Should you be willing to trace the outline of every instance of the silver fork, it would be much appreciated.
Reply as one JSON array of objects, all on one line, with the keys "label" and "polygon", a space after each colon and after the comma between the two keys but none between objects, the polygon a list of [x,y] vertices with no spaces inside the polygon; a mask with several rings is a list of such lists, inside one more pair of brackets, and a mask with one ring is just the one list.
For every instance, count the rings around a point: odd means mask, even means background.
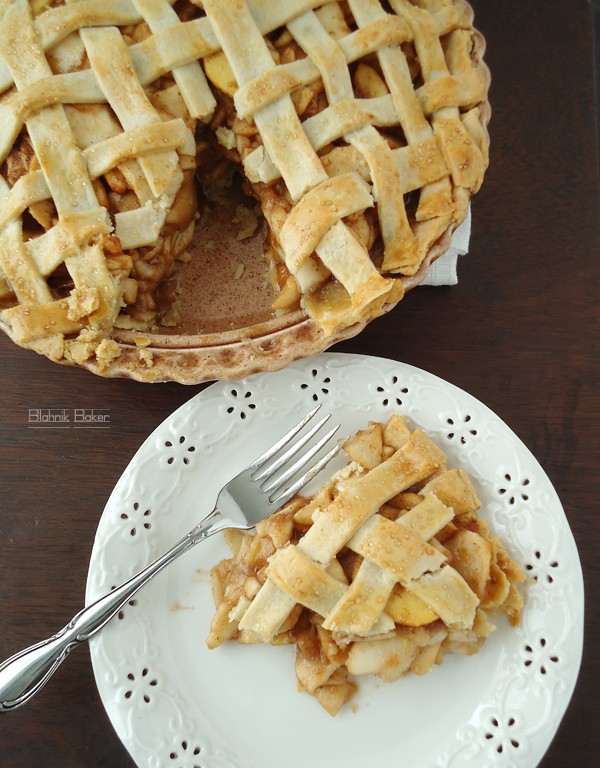
[{"label": "silver fork", "polygon": [[110,621],[141,587],[182,554],[212,535],[228,528],[248,530],[279,509],[317,475],[339,450],[339,443],[311,465],[303,474],[288,485],[330,441],[339,426],[334,427],[303,452],[303,448],[318,434],[330,417],[326,415],[301,435],[303,429],[319,410],[320,404],[264,453],[225,485],[219,493],[212,511],[168,551],[126,582],[77,613],[66,626],[53,636],[19,652],[0,664],[0,712],[10,711],[24,705],[44,686],[72,649],[90,638]]}]

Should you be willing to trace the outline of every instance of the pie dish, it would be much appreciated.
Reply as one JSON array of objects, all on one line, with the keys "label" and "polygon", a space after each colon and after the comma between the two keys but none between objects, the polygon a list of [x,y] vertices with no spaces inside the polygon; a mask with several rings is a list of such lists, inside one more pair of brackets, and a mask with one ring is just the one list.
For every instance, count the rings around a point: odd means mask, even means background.
[{"label": "pie dish", "polygon": [[[473,12],[464,0],[392,0],[384,8],[379,0],[258,2],[254,1],[81,0],[72,4],[17,0],[2,6],[0,17],[0,324],[14,341],[59,362],[84,366],[103,375],[191,382],[277,368],[358,332],[366,323],[391,308],[424,277],[432,261],[447,249],[452,232],[464,218],[471,196],[479,190],[488,163],[489,73],[482,59],[485,41],[473,27]],[[229,328],[212,328],[201,318],[204,288],[228,297],[236,280],[249,310]],[[232,238],[236,269],[228,278],[219,247],[232,222],[238,227]],[[246,295],[250,278],[268,300]],[[220,221],[211,239],[205,231]]]}]

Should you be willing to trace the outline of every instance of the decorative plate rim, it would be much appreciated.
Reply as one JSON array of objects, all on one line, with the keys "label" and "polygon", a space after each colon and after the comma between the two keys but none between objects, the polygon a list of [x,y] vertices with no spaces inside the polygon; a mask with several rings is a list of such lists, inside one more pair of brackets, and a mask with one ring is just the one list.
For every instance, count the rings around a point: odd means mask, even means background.
[{"label": "decorative plate rim", "polygon": [[[449,657],[425,679],[406,678],[391,685],[361,684],[357,711],[342,713],[334,720],[295,690],[293,662],[273,648],[235,645],[209,652],[203,647],[211,603],[207,570],[228,552],[221,542],[205,542],[146,587],[123,613],[89,643],[98,690],[112,724],[138,768],[278,768],[283,748],[290,768],[310,763],[315,768],[361,765],[362,732],[374,768],[396,760],[417,760],[420,768],[536,767],[551,742],[572,696],[581,662],[583,639],[583,581],[576,546],[558,496],[537,460],[507,425],[483,403],[446,381],[412,366],[383,358],[327,352],[274,373],[262,373],[234,382],[218,382],[204,389],[167,418],[142,444],[116,485],[100,521],[90,561],[86,597],[88,602],[140,569],[198,521],[192,506],[198,497],[209,496],[258,452],[318,400],[350,431],[397,409],[438,441],[454,465],[464,466],[475,483],[491,523],[529,575],[522,626],[514,630],[501,623],[480,653],[470,659]],[[299,720],[312,735],[321,752],[306,743],[289,751],[287,720]],[[398,734],[377,727],[382,717],[399,711]],[[406,708],[407,700],[431,714],[425,724]],[[274,713],[260,714],[269,701],[281,705]],[[374,743],[367,736],[379,732]]]}]

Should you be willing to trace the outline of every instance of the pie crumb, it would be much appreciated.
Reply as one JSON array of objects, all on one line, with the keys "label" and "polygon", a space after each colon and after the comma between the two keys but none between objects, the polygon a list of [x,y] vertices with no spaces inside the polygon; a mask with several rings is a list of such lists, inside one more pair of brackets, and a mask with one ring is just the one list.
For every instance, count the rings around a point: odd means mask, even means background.
[{"label": "pie crumb", "polygon": [[117,342],[111,339],[103,339],[95,350],[96,358],[100,370],[105,369],[114,360],[120,356],[121,350]]},{"label": "pie crumb", "polygon": [[241,204],[236,207],[235,213],[233,218],[233,222],[240,225],[240,229],[236,236],[236,240],[240,241],[251,237],[256,231],[258,227],[258,218],[256,212]]},{"label": "pie crumb", "polygon": [[141,361],[149,368],[153,366],[154,360],[153,354],[150,350],[144,349],[139,349],[138,353]]},{"label": "pie crumb", "polygon": [[176,327],[180,323],[181,319],[181,313],[179,308],[177,304],[175,304],[161,317],[161,325],[164,327]]}]

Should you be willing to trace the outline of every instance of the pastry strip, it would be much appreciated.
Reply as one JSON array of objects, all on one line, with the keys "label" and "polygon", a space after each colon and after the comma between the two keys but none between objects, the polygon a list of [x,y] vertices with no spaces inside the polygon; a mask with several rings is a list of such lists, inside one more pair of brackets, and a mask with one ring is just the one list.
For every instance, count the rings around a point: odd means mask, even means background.
[{"label": "pastry strip", "polygon": [[[275,70],[269,70],[253,80],[240,87],[236,92],[234,98],[237,113],[243,118],[251,115],[286,93],[314,83],[321,75],[319,68],[309,59],[300,59],[281,65]],[[376,19],[336,41],[344,54],[346,63],[350,64],[377,51],[382,47],[396,45],[412,40],[412,30],[405,20],[396,16],[387,15]],[[456,19],[443,18],[440,12],[433,17],[439,37],[445,35],[457,27]],[[483,84],[479,77],[470,84],[467,101],[479,101]],[[418,91],[422,105],[432,100],[428,91]]]},{"label": "pastry strip", "polygon": [[239,621],[239,629],[252,632],[257,635],[265,642],[270,642],[296,605],[295,599],[282,590],[271,579],[266,580]]},{"label": "pastry strip", "polygon": [[347,546],[392,575],[395,581],[405,584],[420,577],[423,573],[438,570],[446,559],[441,553],[419,536],[412,533],[400,524],[375,514],[348,542]]},{"label": "pastry strip", "polygon": [[[0,265],[3,275],[9,280],[13,290],[21,303],[27,306],[46,303],[52,300],[50,292],[45,281],[41,276],[23,241],[21,221],[14,221],[0,232]],[[0,194],[4,183],[3,179],[0,179]]]},{"label": "pastry strip", "polygon": [[[91,66],[108,102],[126,131],[146,127],[162,120],[150,102],[133,71],[122,36],[119,31],[113,28],[81,30],[80,35],[86,47]],[[152,153],[152,155],[140,157],[138,161],[143,170],[151,190],[156,197],[160,196],[171,184],[174,177],[179,177],[179,185],[182,180],[177,153],[172,150]]]},{"label": "pastry strip", "polygon": [[350,483],[340,493],[316,520],[298,545],[313,559],[322,563],[328,563],[354,534],[362,523],[378,511],[382,505],[399,493],[435,472],[443,463],[445,456],[435,444],[420,430],[415,430],[408,441],[388,459],[369,472]]},{"label": "pastry strip", "polygon": [[346,174],[323,182],[308,192],[289,214],[279,234],[279,239],[286,263],[294,275],[303,263],[318,247],[321,240],[333,226],[343,218],[373,205],[373,201],[367,184],[356,174]]},{"label": "pastry strip", "polygon": [[[208,119],[212,114],[216,106],[216,100],[211,91],[203,71],[198,61],[194,60],[171,69],[173,77],[178,86],[191,116],[195,118]],[[179,17],[166,0],[132,0],[134,6],[155,34],[160,30],[181,23]]]},{"label": "pastry strip", "polygon": [[397,522],[405,529],[427,541],[435,537],[443,527],[450,523],[456,513],[455,509],[444,503],[433,493],[428,494],[422,489],[423,500],[397,518]]},{"label": "pastry strip", "polygon": [[475,612],[479,604],[479,600],[463,578],[455,569],[449,566],[445,566],[433,573],[424,574],[420,579],[406,583],[406,588],[415,594],[439,616],[447,626],[465,629],[472,626],[475,616]]},{"label": "pastry strip", "polygon": [[301,604],[323,617],[327,617],[333,607],[347,590],[347,585],[329,575],[324,568],[310,559],[296,546],[291,545],[277,551],[271,559],[267,568],[267,575],[273,583],[291,597],[293,601]]},{"label": "pastry strip", "polygon": [[460,468],[452,468],[431,479],[421,490],[422,494],[434,494],[447,506],[452,507],[457,515],[466,514],[476,511],[482,506],[475,489],[466,472]]},{"label": "pastry strip", "polygon": [[368,633],[383,613],[387,602],[396,582],[393,576],[377,564],[365,559],[361,564],[350,585],[340,599],[331,609],[323,623],[323,627],[328,630],[342,632],[349,635],[358,635]]},{"label": "pastry strip", "polygon": [[[349,634],[367,633],[384,610],[395,584],[399,582],[405,584],[407,578],[400,578],[386,565],[381,561],[377,542],[373,542],[373,536],[368,527],[372,521],[367,521],[348,543],[348,547],[362,553],[365,557],[348,590],[332,610],[323,625],[327,629],[342,631]],[[397,520],[401,529],[424,542],[434,537],[454,517],[454,511],[441,503],[437,497],[431,494]],[[378,552],[376,561],[363,551],[369,547],[369,542],[373,543],[372,552]],[[362,542],[357,549],[353,545],[353,541]],[[383,520],[378,514],[372,519]],[[388,545],[384,539],[383,544],[384,548]],[[412,575],[408,578],[416,578]]]}]

